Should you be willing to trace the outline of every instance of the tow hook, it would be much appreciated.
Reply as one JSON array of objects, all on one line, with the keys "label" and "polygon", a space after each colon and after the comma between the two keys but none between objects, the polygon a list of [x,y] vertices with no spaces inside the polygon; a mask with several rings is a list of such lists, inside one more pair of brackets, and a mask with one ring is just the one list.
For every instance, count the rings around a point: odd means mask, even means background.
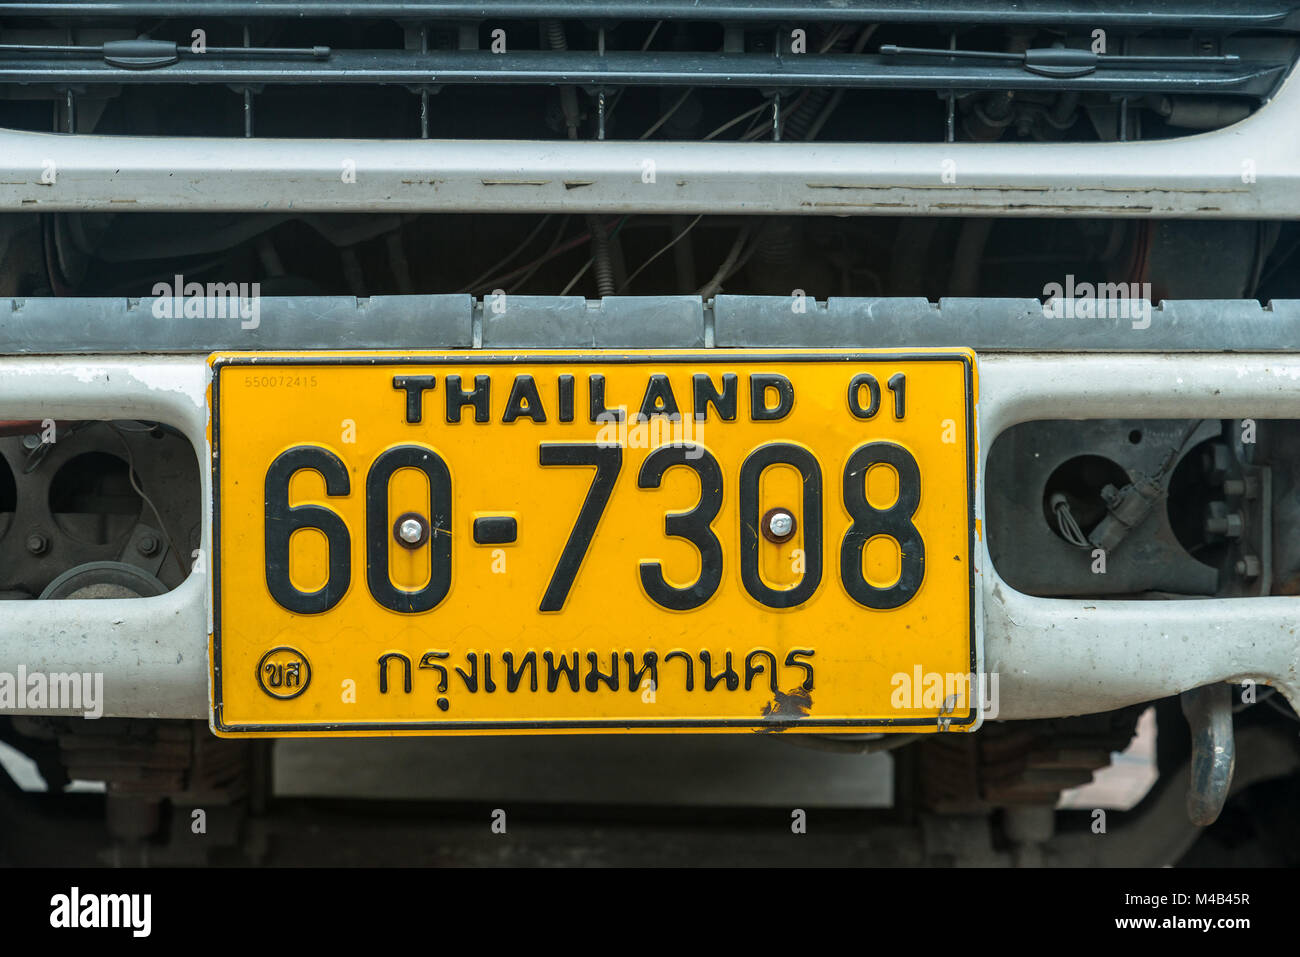
[{"label": "tow hook", "polygon": [[1225,682],[1184,691],[1180,697],[1182,710],[1190,725],[1192,750],[1187,800],[1187,809],[1191,821],[1198,826],[1207,826],[1217,819],[1226,801],[1233,777],[1235,758],[1231,686]]}]

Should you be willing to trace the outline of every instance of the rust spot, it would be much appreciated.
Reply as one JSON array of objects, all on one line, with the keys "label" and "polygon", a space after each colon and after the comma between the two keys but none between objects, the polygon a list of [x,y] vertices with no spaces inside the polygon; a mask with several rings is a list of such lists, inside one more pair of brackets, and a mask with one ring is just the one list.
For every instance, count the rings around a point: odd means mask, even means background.
[{"label": "rust spot", "polygon": [[955,203],[934,203],[929,206],[935,209],[963,209],[983,210],[992,209],[1076,212],[1150,213],[1154,211],[1154,206],[1133,204],[1127,205],[1109,205],[1008,203],[992,205],[986,205]]},{"label": "rust spot", "polygon": [[[1017,210],[1068,213],[1083,213],[1146,214],[1153,213],[1156,207],[1139,205],[1122,206],[1116,205],[1039,204],[1020,203],[932,202],[919,200],[908,202],[815,202],[804,200],[799,204],[804,207],[834,209],[838,208],[867,209],[903,208],[921,210],[950,210],[966,212],[980,212]],[[1200,212],[1218,212],[1218,207],[1197,207]]]},{"label": "rust spot", "polygon": [[1120,187],[1100,186],[1068,187],[1039,186],[1026,184],[1010,185],[948,184],[894,184],[886,185],[807,182],[805,186],[810,189],[872,191],[883,192],[900,190],[913,191],[958,191],[996,193],[1056,192],[1061,193],[1086,193],[1091,192],[1114,193],[1159,193],[1177,196],[1193,195],[1245,193],[1250,191],[1234,187],[1201,187],[1187,188],[1144,186],[1124,186]]},{"label": "rust spot", "polygon": [[804,184],[810,189],[849,190],[871,191],[920,190],[955,191],[959,190],[1003,192],[1046,192],[1054,188],[1046,186],[994,186],[946,184],[942,185],[884,185],[821,183],[812,182]]},{"label": "rust spot", "polygon": [[874,203],[852,202],[817,202],[801,201],[800,206],[820,208],[860,208],[864,209],[879,208],[914,208],[917,204],[904,202],[878,202]]},{"label": "rust spot", "polygon": [[1250,191],[1238,188],[1221,188],[1203,187],[1187,188],[1135,187],[1116,187],[1095,186],[1091,187],[1078,187],[1076,191],[1127,192],[1164,193],[1175,195],[1188,195],[1222,193],[1245,193]]},{"label": "rust spot", "polygon": [[[810,690],[802,685],[786,693],[776,692],[774,700],[764,706],[760,716],[766,721],[781,722],[806,718],[810,713],[812,703]],[[785,729],[779,724],[764,731],[779,732]]]},{"label": "rust spot", "polygon": [[1273,590],[1274,595],[1295,595],[1300,594],[1300,574],[1296,574],[1278,583]]}]

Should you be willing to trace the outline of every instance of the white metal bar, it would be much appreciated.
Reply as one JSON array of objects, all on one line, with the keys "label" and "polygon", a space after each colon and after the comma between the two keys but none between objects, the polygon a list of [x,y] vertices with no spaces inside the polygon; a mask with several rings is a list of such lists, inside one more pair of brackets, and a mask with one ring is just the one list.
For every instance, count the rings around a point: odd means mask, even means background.
[{"label": "white metal bar", "polygon": [[1106,216],[1283,219],[1300,217],[1300,79],[1291,75],[1272,101],[1239,124],[1193,136],[1125,143],[768,143],[241,139],[78,135],[0,131],[0,210],[337,211],[748,213],[864,215]]},{"label": "white metal bar", "polygon": [[[205,560],[178,589],[159,597],[129,600],[6,601],[0,619],[0,671],[15,674],[18,666],[49,673],[102,673],[105,716],[203,718],[208,712],[209,579]],[[208,371],[203,357],[85,357],[70,360],[10,358],[0,360],[0,411],[0,419],[142,419],[165,422],[184,432],[198,454],[203,492],[202,548],[204,556],[211,554],[211,499],[206,398]]]},{"label": "white metal bar", "polygon": [[[984,567],[985,668],[998,675],[1002,718],[1033,718],[1103,711],[1158,698],[1215,681],[1250,677],[1278,686],[1293,703],[1300,702],[1300,597],[1154,601],[1071,600],[1034,598],[1015,591],[996,574],[986,556]],[[1245,355],[984,356],[980,364],[981,477],[993,438],[1013,425],[1030,420],[1101,418],[1300,418],[1300,361],[1267,354]]]}]

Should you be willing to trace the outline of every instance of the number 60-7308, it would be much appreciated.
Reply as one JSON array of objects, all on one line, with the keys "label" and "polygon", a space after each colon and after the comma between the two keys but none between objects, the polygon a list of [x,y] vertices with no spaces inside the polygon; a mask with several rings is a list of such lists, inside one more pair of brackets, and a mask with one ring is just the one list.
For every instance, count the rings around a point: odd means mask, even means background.
[{"label": "number 60-7308", "polygon": [[[434,609],[450,591],[452,490],[450,470],[434,449],[416,443],[386,449],[370,467],[365,481],[367,586],[377,604],[400,613],[419,613]],[[741,581],[749,595],[764,606],[780,609],[797,607],[812,598],[822,580],[823,474],[815,456],[802,446],[775,441],[753,449],[741,465],[739,483]],[[857,447],[844,465],[841,494],[852,521],[840,540],[840,578],[851,599],[868,609],[887,610],[904,606],[918,592],[924,575],[925,545],[912,520],[920,500],[920,471],[913,454],[897,443],[876,440]],[[334,510],[319,504],[289,505],[289,483],[298,470],[314,470],[322,476],[328,498],[351,494],[349,470],[335,453],[317,445],[300,445],[283,451],[271,464],[265,478],[265,534],[266,582],[274,601],[293,613],[316,614],[330,610],[342,599],[351,582],[351,537],[345,522]],[[723,579],[723,548],[712,526],[722,504],[722,471],[714,455],[699,446],[679,445],[658,448],[645,458],[637,477],[638,488],[657,489],[669,468],[692,468],[700,481],[701,497],[692,510],[665,515],[665,534],[690,542],[701,554],[701,571],[696,581],[682,588],[667,584],[659,562],[643,561],[638,570],[647,597],[666,609],[685,611],[700,607],[713,596]],[[558,612],[563,608],[622,467],[622,447],[592,443],[540,443],[539,464],[544,467],[595,467],[595,475],[539,605],[540,612]],[[801,474],[805,569],[799,584],[787,589],[770,588],[759,575],[759,479],[767,468],[779,465],[791,466]],[[428,480],[431,566],[430,581],[418,590],[401,590],[391,583],[388,564],[389,545],[388,487],[394,472],[405,467],[422,471]],[[303,528],[322,532],[328,544],[327,581],[318,591],[297,589],[290,577],[290,538]],[[883,536],[895,541],[900,555],[898,580],[887,586],[872,585],[863,574],[863,550],[869,540]],[[876,508],[866,498],[865,473],[877,464],[891,467],[898,476],[898,497],[886,508]]]}]

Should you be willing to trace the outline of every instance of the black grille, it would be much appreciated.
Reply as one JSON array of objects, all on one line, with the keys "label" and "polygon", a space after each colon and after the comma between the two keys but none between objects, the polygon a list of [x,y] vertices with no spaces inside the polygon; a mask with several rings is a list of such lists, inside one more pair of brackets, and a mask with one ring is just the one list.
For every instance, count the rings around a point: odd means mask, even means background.
[{"label": "black grille", "polygon": [[73,1],[0,3],[0,125],[23,129],[181,136],[520,138],[906,141],[1015,139],[1070,140],[1155,138],[1220,127],[1247,116],[1270,96],[1294,63],[1300,4],[1270,0],[1166,0],[1017,4],[987,2],[719,2],[708,0],[573,0],[563,3],[312,2]]}]

